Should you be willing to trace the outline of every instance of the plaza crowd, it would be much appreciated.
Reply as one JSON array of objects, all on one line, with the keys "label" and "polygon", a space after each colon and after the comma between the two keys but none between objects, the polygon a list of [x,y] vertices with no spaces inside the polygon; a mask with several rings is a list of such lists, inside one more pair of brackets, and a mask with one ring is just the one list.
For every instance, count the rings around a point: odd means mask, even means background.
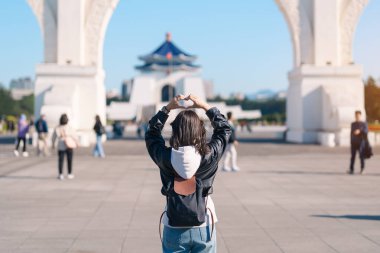
[{"label": "plaza crowd", "polygon": [[[21,156],[25,157],[29,157],[28,147],[32,142],[32,138],[35,143],[37,156],[51,156],[50,146],[54,151],[57,147],[59,175],[58,178],[63,180],[63,168],[64,157],[67,156],[68,170],[68,178],[73,178],[72,173],[72,164],[74,149],[78,146],[78,140],[75,130],[68,125],[68,119],[66,114],[61,115],[59,124],[50,135],[49,130],[44,114],[35,121],[31,118],[27,119],[26,115],[22,114],[16,122],[13,118],[0,117],[0,132],[7,132],[11,134],[15,131],[17,132],[14,154],[17,157]],[[365,164],[365,160],[372,156],[372,150],[367,138],[368,130],[367,124],[361,120],[361,111],[355,111],[355,120],[351,125],[351,155],[349,168],[346,173],[353,174],[356,154],[359,154],[360,162],[360,173],[364,172]],[[226,172],[235,171],[235,172],[240,170],[237,164],[237,153],[236,148],[238,144],[235,128],[234,119],[232,113],[228,111],[227,116],[228,122],[231,127],[231,133],[225,153],[222,159],[222,170]],[[102,143],[102,137],[105,133],[105,129],[98,115],[95,118],[95,123],[93,129],[96,136],[96,143],[93,149],[93,156],[98,157],[105,158],[105,154]],[[121,127],[115,123],[113,127],[115,136],[122,135]],[[141,135],[147,131],[147,125],[143,125],[138,128],[138,136],[142,137]]]},{"label": "plaza crowd", "polygon": [[[34,121],[33,118],[27,119],[26,114],[21,114],[16,125],[12,127],[12,123],[6,122],[9,133],[13,133],[16,129],[17,132],[15,144],[15,148],[13,152],[16,157],[29,157],[28,147],[34,140],[37,150],[36,154],[38,157],[43,156],[51,156],[50,147],[53,151],[57,150],[58,160],[58,179],[62,180],[65,178],[63,170],[64,161],[66,156],[67,162],[67,179],[74,179],[73,168],[73,159],[74,151],[79,145],[79,140],[76,131],[68,124],[69,120],[67,114],[63,114],[60,116],[59,123],[50,134],[48,125],[44,115],[41,115],[38,120]],[[96,157],[105,158],[105,154],[102,143],[102,137],[105,133],[105,129],[98,115],[96,115],[93,129],[96,137],[96,143],[93,149],[93,156]],[[1,127],[3,127],[3,121],[1,121]]]}]

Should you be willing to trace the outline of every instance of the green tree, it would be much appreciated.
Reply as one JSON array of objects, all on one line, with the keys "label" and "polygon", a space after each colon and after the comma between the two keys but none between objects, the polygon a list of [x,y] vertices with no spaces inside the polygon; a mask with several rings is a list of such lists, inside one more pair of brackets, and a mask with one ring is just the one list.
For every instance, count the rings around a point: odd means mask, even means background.
[{"label": "green tree", "polygon": [[25,96],[19,101],[18,101],[20,112],[28,115],[33,115],[34,113],[34,96],[32,93],[31,95]]},{"label": "green tree", "polygon": [[14,100],[11,95],[9,91],[2,87],[0,87],[0,115],[12,115],[17,116],[21,114],[22,113],[26,114],[28,116],[33,115],[34,109],[34,95],[25,96],[20,100]]},{"label": "green tree", "polygon": [[365,108],[367,116],[368,122],[372,122],[376,120],[380,120],[380,88],[376,83],[376,82],[373,77],[370,76],[365,82],[365,88],[364,86],[365,92]]},{"label": "green tree", "polygon": [[10,92],[2,87],[0,87],[0,115],[7,114],[12,114],[16,109],[16,105],[10,94]]},{"label": "green tree", "polygon": [[243,100],[233,99],[229,99],[223,100],[220,96],[208,101],[213,102],[219,102],[223,101],[228,105],[240,105],[243,110],[260,110],[262,114],[262,120],[271,121],[269,122],[285,123],[286,119],[286,99],[280,99],[258,100],[251,100],[246,98]]}]

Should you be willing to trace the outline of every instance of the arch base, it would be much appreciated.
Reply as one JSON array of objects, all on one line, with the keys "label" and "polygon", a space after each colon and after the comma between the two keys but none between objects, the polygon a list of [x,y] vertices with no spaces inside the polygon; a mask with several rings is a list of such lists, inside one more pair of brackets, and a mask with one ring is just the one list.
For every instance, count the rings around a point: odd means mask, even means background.
[{"label": "arch base", "polygon": [[351,65],[338,67],[330,66],[303,66],[295,69],[289,73],[289,85],[287,99],[287,124],[288,128],[287,137],[287,141],[298,143],[316,143],[328,146],[348,146],[350,143],[350,125],[354,118],[354,114],[355,110],[361,110],[365,116],[364,101],[364,89],[362,79],[362,70],[361,66]]},{"label": "arch base", "polygon": [[72,66],[64,66],[56,64],[42,64],[37,66],[36,72],[35,91],[35,117],[38,118],[41,114],[45,114],[48,125],[51,131],[58,124],[60,115],[64,113],[68,114],[69,120],[69,124],[76,129],[77,129],[81,145],[87,146],[95,142],[95,136],[93,132],[94,117],[98,114],[101,118],[102,122],[105,122],[105,104],[104,71],[94,67]]}]

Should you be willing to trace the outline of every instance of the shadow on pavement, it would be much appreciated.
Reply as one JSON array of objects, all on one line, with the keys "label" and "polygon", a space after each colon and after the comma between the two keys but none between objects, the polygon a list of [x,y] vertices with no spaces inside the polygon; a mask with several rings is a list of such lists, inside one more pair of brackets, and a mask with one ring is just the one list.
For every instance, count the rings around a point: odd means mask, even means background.
[{"label": "shadow on pavement", "polygon": [[371,220],[380,221],[380,215],[311,215],[312,217],[325,218],[345,219],[365,220]]},{"label": "shadow on pavement", "polygon": [[340,175],[347,174],[344,172],[332,172],[314,171],[279,171],[271,170],[269,171],[250,171],[250,173],[259,174],[296,174],[303,174],[320,175]]},{"label": "shadow on pavement", "polygon": [[0,179],[23,179],[40,180],[49,180],[56,179],[55,177],[41,176],[12,176],[4,175],[0,175]]},{"label": "shadow on pavement", "polygon": [[[269,170],[267,171],[248,171],[248,173],[259,174],[299,174],[318,175],[347,175],[346,171],[338,172],[320,171],[283,171]],[[356,174],[359,176],[380,176],[380,173],[372,173],[370,174],[362,174],[364,175]]]}]

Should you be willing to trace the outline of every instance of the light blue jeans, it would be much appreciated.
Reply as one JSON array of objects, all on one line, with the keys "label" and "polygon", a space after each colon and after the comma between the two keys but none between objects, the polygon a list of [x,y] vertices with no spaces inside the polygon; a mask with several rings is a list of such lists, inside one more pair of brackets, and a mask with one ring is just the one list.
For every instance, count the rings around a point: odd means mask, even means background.
[{"label": "light blue jeans", "polygon": [[93,151],[93,155],[96,156],[104,157],[105,156],[102,144],[102,135],[97,135],[96,138],[96,144]]},{"label": "light blue jeans", "polygon": [[163,236],[163,240],[162,245],[163,253],[179,253],[183,252],[200,253],[216,253],[216,233],[215,226],[211,239],[211,231],[212,227],[210,226],[190,228],[172,228],[164,225]]}]

